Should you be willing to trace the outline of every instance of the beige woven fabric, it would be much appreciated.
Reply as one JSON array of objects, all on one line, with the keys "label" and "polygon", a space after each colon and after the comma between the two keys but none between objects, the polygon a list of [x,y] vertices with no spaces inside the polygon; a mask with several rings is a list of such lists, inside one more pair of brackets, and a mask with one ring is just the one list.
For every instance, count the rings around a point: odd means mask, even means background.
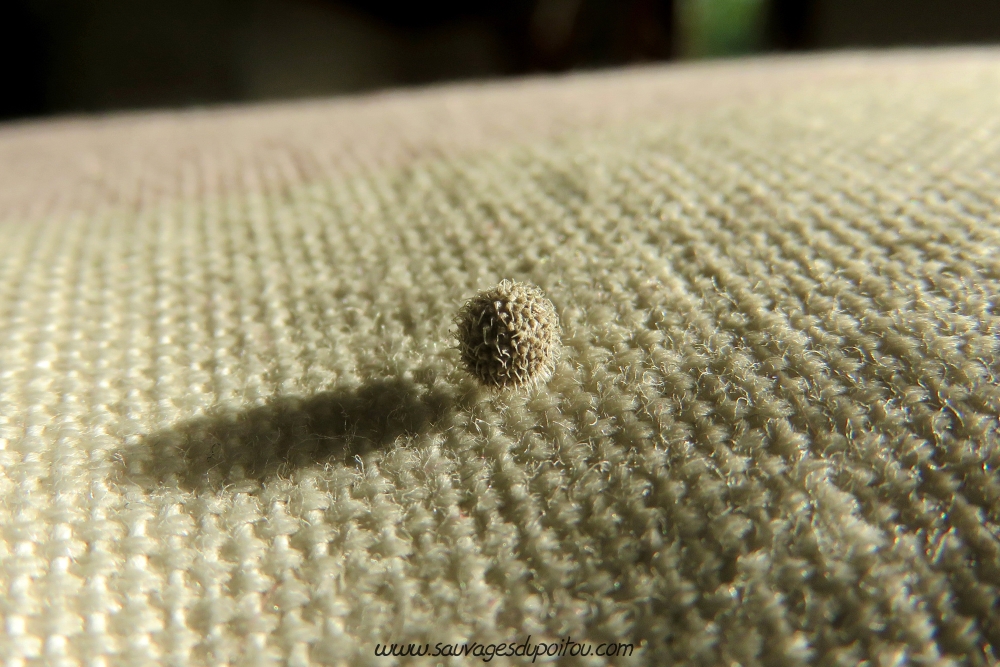
[{"label": "beige woven fabric", "polygon": [[[662,68],[271,106],[13,124],[0,130],[0,656],[10,665],[474,665],[499,644],[632,645],[616,657],[558,658],[566,665],[988,665],[1000,657],[1000,458],[997,338],[1000,277],[1000,51],[823,56]],[[447,331],[462,300],[505,277],[535,282],[561,313],[564,349],[553,379],[536,391],[492,396],[461,371]],[[375,656],[384,643],[429,645],[431,654],[417,659]],[[500,656],[490,664],[522,664],[523,658]]]}]

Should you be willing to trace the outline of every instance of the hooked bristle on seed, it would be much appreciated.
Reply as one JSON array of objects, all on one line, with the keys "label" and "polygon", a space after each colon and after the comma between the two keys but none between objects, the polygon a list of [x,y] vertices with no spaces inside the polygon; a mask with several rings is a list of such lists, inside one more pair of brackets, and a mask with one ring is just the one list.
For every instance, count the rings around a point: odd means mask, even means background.
[{"label": "hooked bristle on seed", "polygon": [[482,291],[464,304],[456,316],[456,335],[462,360],[467,370],[484,385],[495,390],[533,386],[547,380],[554,370],[561,346],[559,319],[554,307],[537,286],[504,279],[495,287]]}]

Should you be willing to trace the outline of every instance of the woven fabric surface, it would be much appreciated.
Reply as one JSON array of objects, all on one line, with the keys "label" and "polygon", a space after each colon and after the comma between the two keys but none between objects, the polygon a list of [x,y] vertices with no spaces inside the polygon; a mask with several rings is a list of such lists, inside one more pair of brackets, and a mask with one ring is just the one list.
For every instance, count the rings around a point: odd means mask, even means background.
[{"label": "woven fabric surface", "polygon": [[[8,665],[474,665],[501,644],[590,645],[591,656],[557,658],[566,665],[991,665],[1000,657],[1000,394],[997,387],[1000,266],[1000,51],[819,56],[664,68],[386,94],[347,100],[15,124],[0,129],[0,655]],[[536,283],[555,304],[563,327],[563,354],[550,381],[536,390],[491,394],[463,372],[448,330],[462,301],[505,278]],[[431,648],[420,658],[377,657],[378,646],[412,644]],[[596,647],[622,644],[620,656],[597,656]],[[497,656],[490,664],[522,664],[522,657]]]}]

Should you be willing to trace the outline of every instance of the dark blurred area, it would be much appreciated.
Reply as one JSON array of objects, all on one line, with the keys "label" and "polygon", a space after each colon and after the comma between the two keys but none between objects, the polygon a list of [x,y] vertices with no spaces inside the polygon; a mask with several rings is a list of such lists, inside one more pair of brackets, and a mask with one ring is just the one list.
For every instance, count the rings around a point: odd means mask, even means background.
[{"label": "dark blurred area", "polygon": [[1000,0],[512,0],[396,2],[369,0],[0,0],[0,49],[4,62],[0,101],[0,119],[60,113],[193,105],[340,94],[402,85],[614,66],[632,63],[780,51],[1000,42]]}]

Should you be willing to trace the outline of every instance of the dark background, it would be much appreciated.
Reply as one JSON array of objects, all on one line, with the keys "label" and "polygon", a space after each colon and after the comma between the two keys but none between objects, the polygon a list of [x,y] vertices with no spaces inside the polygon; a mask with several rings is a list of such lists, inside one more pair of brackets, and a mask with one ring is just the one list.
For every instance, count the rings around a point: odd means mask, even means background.
[{"label": "dark background", "polygon": [[493,0],[474,2],[429,0],[404,3],[379,0],[0,0],[0,119],[64,113],[192,105],[339,94],[401,85],[613,66],[631,63],[779,51],[1000,42],[1000,0]]}]

